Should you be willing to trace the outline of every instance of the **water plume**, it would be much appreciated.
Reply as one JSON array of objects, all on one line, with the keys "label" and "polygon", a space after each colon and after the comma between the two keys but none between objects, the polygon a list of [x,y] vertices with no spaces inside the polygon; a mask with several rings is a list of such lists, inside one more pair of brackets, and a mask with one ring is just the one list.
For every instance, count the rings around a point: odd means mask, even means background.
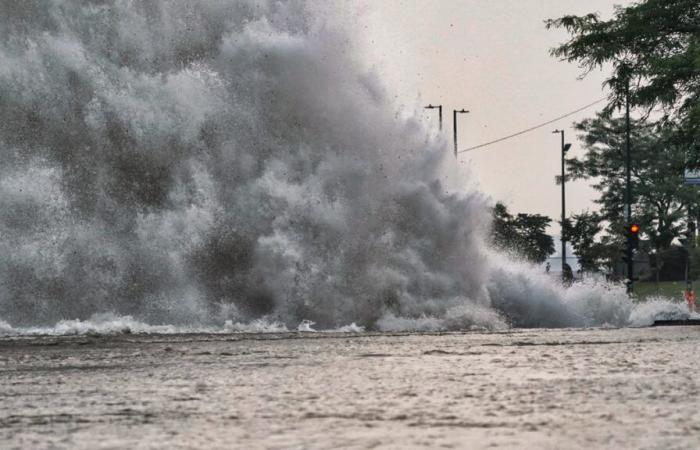
[{"label": "water plume", "polygon": [[602,288],[566,291],[542,275],[490,252],[485,244],[489,226],[488,199],[467,187],[467,175],[455,168],[444,140],[433,136],[414,117],[397,114],[384,85],[364,61],[350,28],[334,18],[324,3],[208,0],[65,2],[54,0],[10,0],[0,3],[0,181],[0,316],[4,329],[73,324],[106,314],[156,326],[205,327],[266,321],[290,329],[313,322],[316,330],[352,324],[359,329],[439,329],[627,324],[631,308],[627,300]]}]

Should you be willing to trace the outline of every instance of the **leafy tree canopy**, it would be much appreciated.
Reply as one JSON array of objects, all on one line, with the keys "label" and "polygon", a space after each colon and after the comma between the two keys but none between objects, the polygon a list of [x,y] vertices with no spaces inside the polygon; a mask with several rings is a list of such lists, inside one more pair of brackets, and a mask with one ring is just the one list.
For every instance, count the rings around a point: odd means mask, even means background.
[{"label": "leafy tree canopy", "polygon": [[[697,209],[698,194],[696,188],[684,184],[684,171],[688,151],[674,142],[673,133],[664,130],[660,131],[639,119],[633,126],[634,151],[632,155],[632,164],[633,220],[639,223],[654,248],[658,250],[668,248],[674,239],[685,231],[689,209]],[[567,159],[569,178],[593,180],[592,186],[601,193],[596,202],[601,205],[599,220],[609,222],[609,232],[622,237],[625,233],[625,145],[624,120],[600,114],[595,118],[576,124],[585,152],[584,157]]]},{"label": "leafy tree canopy", "polygon": [[582,270],[586,272],[597,272],[604,268],[611,269],[614,262],[619,256],[622,245],[620,236],[606,234],[601,236],[600,233],[603,229],[603,220],[601,215],[597,213],[586,212],[573,216],[565,225],[564,232],[568,242],[572,245],[579,264]]},{"label": "leafy tree canopy", "polygon": [[674,122],[677,127],[676,139],[694,149],[695,163],[700,159],[700,41],[700,0],[644,0],[627,7],[616,7],[614,17],[609,20],[601,20],[598,14],[579,16],[570,15],[546,21],[547,28],[564,28],[572,35],[569,40],[552,50],[552,54],[566,61],[578,63],[584,70],[589,71],[611,64],[613,69],[612,74],[606,81],[612,92],[607,113],[624,104],[626,87],[629,79],[630,85],[630,97],[632,105],[651,109],[660,106],[665,113],[664,122]]},{"label": "leafy tree canopy", "polygon": [[500,202],[495,205],[493,212],[493,218],[492,239],[497,248],[508,251],[514,251],[531,262],[540,263],[544,262],[555,250],[553,238],[545,232],[552,220],[548,217],[537,214],[525,214],[521,213],[514,216],[509,213],[506,206]]}]

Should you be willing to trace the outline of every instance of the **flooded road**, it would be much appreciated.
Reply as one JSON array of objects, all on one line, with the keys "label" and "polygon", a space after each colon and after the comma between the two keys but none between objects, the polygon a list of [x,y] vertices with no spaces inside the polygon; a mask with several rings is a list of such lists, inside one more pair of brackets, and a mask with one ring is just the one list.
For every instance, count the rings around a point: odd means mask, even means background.
[{"label": "flooded road", "polygon": [[700,327],[573,330],[517,330],[501,333],[402,334],[395,335],[304,333],[193,335],[132,335],[10,338],[0,339],[0,447],[21,449],[168,448],[428,448],[699,448],[700,436],[698,363],[700,359]]}]

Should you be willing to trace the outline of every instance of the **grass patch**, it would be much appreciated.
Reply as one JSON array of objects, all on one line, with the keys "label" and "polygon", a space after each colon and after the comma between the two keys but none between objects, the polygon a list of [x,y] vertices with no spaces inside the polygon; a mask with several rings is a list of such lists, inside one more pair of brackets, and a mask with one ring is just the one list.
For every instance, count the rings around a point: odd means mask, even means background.
[{"label": "grass patch", "polygon": [[[640,299],[646,299],[653,296],[660,295],[681,302],[685,302],[683,296],[683,292],[686,286],[684,281],[676,281],[658,282],[658,290],[655,282],[651,281],[639,281],[634,283],[634,292],[638,297]],[[700,284],[695,281],[695,286],[696,292]]]}]

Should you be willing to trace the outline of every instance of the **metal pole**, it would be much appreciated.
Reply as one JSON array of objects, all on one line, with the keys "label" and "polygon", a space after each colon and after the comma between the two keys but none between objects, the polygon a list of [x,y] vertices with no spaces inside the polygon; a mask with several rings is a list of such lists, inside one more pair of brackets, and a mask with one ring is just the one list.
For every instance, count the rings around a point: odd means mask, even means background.
[{"label": "metal pole", "polygon": [[436,105],[428,104],[430,105],[423,107],[426,109],[438,109],[439,119],[439,130],[442,131],[442,126],[443,122],[442,115],[442,105]]},{"label": "metal pole", "polygon": [[695,246],[695,225],[692,221],[692,212],[691,207],[692,206],[688,205],[688,231],[686,234],[686,239],[687,239],[685,247],[686,253],[685,276],[686,290],[691,290],[692,280],[689,279],[690,253]]},{"label": "metal pole", "polygon": [[456,159],[458,156],[458,149],[457,128],[457,114],[460,113],[469,113],[469,111],[464,109],[460,109],[462,110],[453,110],[453,120],[454,142],[454,154]]},{"label": "metal pole", "polygon": [[561,213],[561,234],[560,239],[561,243],[562,271],[562,278],[564,282],[569,281],[566,279],[567,273],[564,269],[565,268],[567,255],[566,248],[566,213],[565,190],[565,178],[566,174],[565,169],[565,156],[566,152],[570,146],[570,144],[567,145],[565,141],[565,131],[556,129],[552,132],[561,134],[561,204],[562,208]]},{"label": "metal pole", "polygon": [[456,159],[458,155],[457,130],[457,110],[453,110],[453,125],[454,145],[454,155]]},{"label": "metal pole", "polygon": [[[627,222],[626,227],[628,230],[632,221],[632,209],[631,205],[632,201],[631,170],[631,134],[630,109],[629,78],[628,78],[625,91],[626,97],[626,154],[625,158],[626,162],[626,189],[625,193],[626,201],[626,208]],[[629,294],[633,294],[634,263],[631,236],[628,235],[626,255],[627,259],[628,284],[627,290]]]},{"label": "metal pole", "polygon": [[561,187],[561,201],[562,209],[561,216],[562,226],[561,224],[562,231],[561,235],[562,255],[562,271],[566,262],[566,243],[565,228],[566,214],[565,191],[565,131],[561,129],[561,174],[562,178]]}]

